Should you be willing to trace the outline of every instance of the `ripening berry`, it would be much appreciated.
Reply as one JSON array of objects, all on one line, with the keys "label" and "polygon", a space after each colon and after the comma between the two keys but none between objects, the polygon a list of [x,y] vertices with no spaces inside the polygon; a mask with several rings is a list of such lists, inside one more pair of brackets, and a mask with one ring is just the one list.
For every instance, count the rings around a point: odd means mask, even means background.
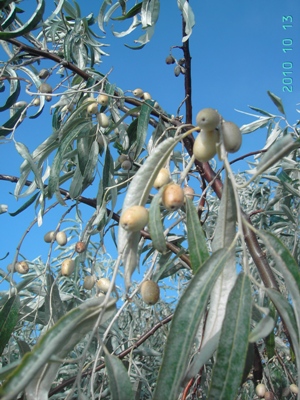
[{"label": "ripening berry", "polygon": [[218,133],[216,130],[210,131],[201,130],[197,137],[196,138],[193,147],[193,153],[195,157],[195,159],[201,162],[206,162],[213,158],[215,155],[217,151],[216,145],[218,142],[219,138]]},{"label": "ripening berry", "polygon": [[121,167],[123,170],[130,170],[132,166],[132,164],[130,160],[126,160],[122,162]]},{"label": "ripening berry", "polygon": [[181,207],[184,203],[184,194],[183,190],[179,185],[174,183],[169,183],[171,184],[166,185],[162,195],[162,202],[164,206],[167,210],[173,211],[176,210]]},{"label": "ripening berry", "polygon": [[57,243],[61,246],[64,246],[67,242],[67,237],[65,233],[66,232],[61,231],[59,232],[57,232],[56,237],[55,239]]},{"label": "ripening berry", "polygon": [[62,263],[61,270],[61,274],[64,276],[70,276],[73,272],[75,268],[75,261],[71,259],[65,259]]},{"label": "ripening berry", "polygon": [[239,128],[235,123],[231,122],[227,122],[223,121],[221,125],[221,133],[225,150],[230,153],[234,153],[238,151],[240,149],[242,142],[242,136],[241,132]]},{"label": "ripening berry", "polygon": [[181,73],[181,67],[178,65],[176,65],[174,69],[174,73],[177,78]]},{"label": "ripening berry", "polygon": [[97,285],[98,289],[104,293],[107,293],[111,284],[111,281],[107,278],[99,278],[101,279],[97,280]]},{"label": "ripening berry", "polygon": [[175,63],[175,59],[171,54],[167,56],[165,61],[167,65],[173,64]]},{"label": "ripening berry", "polygon": [[150,94],[151,93],[145,92],[143,94],[143,99],[146,100],[151,99],[152,98]]},{"label": "ripening berry", "polygon": [[133,91],[134,96],[139,97],[137,98],[142,98],[144,91],[142,89],[138,88]]},{"label": "ripening berry", "polygon": [[97,114],[98,112],[98,104],[97,102],[93,102],[87,106],[87,110],[88,114],[92,115],[93,114]]},{"label": "ripening berry", "polygon": [[106,106],[108,104],[109,98],[108,96],[104,94],[100,94],[99,96],[98,94],[97,101],[97,102],[103,106]]},{"label": "ripening berry", "polygon": [[145,226],[148,222],[149,217],[149,213],[147,209],[143,206],[135,205],[125,210],[122,214],[120,218],[120,224],[122,227],[124,229],[131,232],[135,232],[139,231],[145,227]]},{"label": "ripening berry", "polygon": [[257,395],[258,396],[262,398],[263,398],[266,392],[266,388],[264,384],[261,383],[257,385],[255,391]]},{"label": "ripening berry", "polygon": [[85,251],[86,245],[83,241],[78,241],[80,242],[77,242],[75,246],[75,250],[77,253],[81,253]]},{"label": "ripening berry", "polygon": [[274,394],[272,393],[274,392],[267,391],[264,396],[264,399],[267,400],[274,400],[275,398]]},{"label": "ripening berry", "polygon": [[40,98],[38,97],[33,100],[33,105],[35,106],[39,106],[40,104]]},{"label": "ripening berry", "polygon": [[94,277],[92,276],[85,276],[83,286],[83,288],[87,290],[91,290],[94,286],[96,281]]},{"label": "ripening berry", "polygon": [[150,305],[154,305],[159,300],[160,294],[160,290],[158,285],[155,281],[147,280],[142,283],[140,290],[142,297],[143,301],[147,304]]},{"label": "ripening berry", "polygon": [[52,92],[52,88],[50,84],[46,83],[42,83],[39,87],[39,92],[42,93],[51,94]]},{"label": "ripening berry", "polygon": [[291,384],[290,387],[290,391],[295,394],[298,394],[299,393],[299,389],[297,385],[295,384]]},{"label": "ripening berry", "polygon": [[187,185],[183,188],[184,195],[188,198],[193,201],[195,192],[193,188]]},{"label": "ripening berry", "polygon": [[197,114],[196,118],[196,122],[198,126],[202,129],[209,131],[214,130],[219,124],[220,120],[220,116],[218,112],[212,108],[206,108],[202,110]]},{"label": "ripening berry", "polygon": [[48,77],[50,74],[50,72],[46,69],[41,69],[38,76],[39,76],[40,79],[44,79]]},{"label": "ripening berry", "polygon": [[52,101],[52,96],[48,95],[46,97],[45,95],[45,100],[48,102]]},{"label": "ripening berry", "polygon": [[51,231],[47,232],[44,236],[44,240],[46,243],[50,243],[55,240],[55,233],[54,231]]},{"label": "ripening berry", "polygon": [[159,190],[160,188],[171,181],[169,170],[165,168],[161,168],[155,180],[153,185],[155,189]]},{"label": "ripening berry", "polygon": [[28,266],[27,262],[23,261],[19,262],[18,261],[15,265],[15,269],[18,273],[23,274],[27,274],[29,270],[29,266]]},{"label": "ripening berry", "polygon": [[101,113],[97,113],[97,119],[100,126],[101,127],[106,128],[108,127],[110,123],[109,118],[105,115],[107,114]]}]

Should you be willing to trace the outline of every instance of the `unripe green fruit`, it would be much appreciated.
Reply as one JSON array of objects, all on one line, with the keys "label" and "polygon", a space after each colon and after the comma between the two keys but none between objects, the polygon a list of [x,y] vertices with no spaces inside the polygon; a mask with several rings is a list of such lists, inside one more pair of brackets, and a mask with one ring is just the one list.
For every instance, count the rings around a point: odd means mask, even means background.
[{"label": "unripe green fruit", "polygon": [[107,293],[111,284],[110,280],[107,278],[99,278],[101,279],[97,280],[97,286],[101,292],[102,291],[103,293]]},{"label": "unripe green fruit", "polygon": [[188,186],[185,186],[183,189],[183,190],[185,197],[186,197],[193,201],[195,192],[193,188]]},{"label": "unripe green fruit", "polygon": [[106,106],[108,104],[109,98],[108,96],[104,94],[100,94],[99,96],[98,94],[97,101],[97,102],[103,106]]},{"label": "unripe green fruit", "polygon": [[55,233],[54,231],[51,231],[47,232],[44,236],[44,240],[46,243],[50,243],[55,240]]},{"label": "unripe green fruit", "polygon": [[152,305],[156,304],[159,299],[160,295],[160,290],[158,285],[155,281],[147,280],[142,283],[140,290],[142,297],[143,301],[148,305]]},{"label": "unripe green fruit", "polygon": [[162,195],[162,202],[164,206],[167,210],[173,211],[181,207],[184,203],[184,194],[183,190],[179,185],[174,183],[171,183],[166,185]]},{"label": "unripe green fruit", "polygon": [[164,168],[161,168],[155,180],[153,185],[155,189],[159,190],[161,187],[169,183],[171,180],[170,174],[168,169]]},{"label": "unripe green fruit", "polygon": [[264,396],[264,399],[267,400],[274,400],[275,398],[274,394],[272,393],[274,392],[267,391]]},{"label": "unripe green fruit", "polygon": [[143,95],[144,91],[142,89],[138,88],[133,91],[134,96],[139,97],[137,98],[141,98]]},{"label": "unripe green fruit", "polygon": [[40,104],[40,97],[39,99],[38,97],[34,99],[33,104],[35,106],[39,106]]},{"label": "unripe green fruit", "polygon": [[124,229],[131,232],[135,232],[139,231],[144,228],[144,227],[148,222],[149,217],[149,213],[147,209],[146,208],[142,206],[137,205],[129,208],[125,210],[122,214],[120,218],[120,224],[122,227]]},{"label": "unripe green fruit", "polygon": [[299,393],[299,389],[297,385],[295,384],[291,384],[290,387],[290,391],[295,394],[298,394]]},{"label": "unripe green fruit", "polygon": [[52,92],[52,88],[50,84],[46,83],[42,83],[39,87],[39,92],[42,93],[51,94]]},{"label": "unripe green fruit", "polygon": [[75,246],[75,250],[77,253],[81,253],[85,251],[86,247],[86,244],[84,242],[80,241],[78,242],[77,242]]},{"label": "unripe green fruit", "polygon": [[262,398],[263,398],[266,392],[266,388],[264,384],[261,383],[257,385],[255,391],[257,395],[258,396]]},{"label": "unripe green fruit", "polygon": [[39,76],[40,79],[44,79],[48,77],[50,74],[50,72],[46,69],[41,69],[38,76]]},{"label": "unripe green fruit", "polygon": [[146,100],[151,99],[152,98],[150,94],[151,93],[145,92],[143,94],[143,99]]},{"label": "unripe green fruit", "polygon": [[218,132],[215,130],[211,131],[207,131],[201,130],[197,137],[196,138],[193,147],[193,153],[195,157],[195,159],[201,162],[206,162],[213,158],[215,155],[217,151],[216,145],[219,139]]},{"label": "unripe green fruit", "polygon": [[17,262],[15,265],[15,269],[18,273],[23,274],[27,274],[29,270],[29,266],[28,265],[25,261],[20,261],[22,262]]},{"label": "unripe green fruit", "polygon": [[242,136],[241,132],[239,128],[235,123],[231,122],[227,122],[223,121],[221,127],[221,132],[223,140],[223,143],[226,151],[230,153],[234,153],[238,151],[240,149],[242,142]]},{"label": "unripe green fruit", "polygon": [[108,127],[110,123],[109,118],[105,115],[107,114],[102,113],[98,113],[97,115],[97,119],[99,124],[101,127],[106,128]]},{"label": "unripe green fruit", "polygon": [[209,131],[214,130],[219,124],[220,120],[220,116],[218,112],[214,109],[210,108],[206,108],[204,109],[203,109],[197,114],[196,118],[196,122],[199,127],[204,130]]},{"label": "unripe green fruit", "polygon": [[92,103],[87,106],[87,110],[88,114],[92,115],[93,114],[97,114],[98,112],[98,103],[96,102],[94,102]]},{"label": "unripe green fruit", "polygon": [[95,283],[95,278],[92,276],[85,276],[83,286],[84,289],[89,290],[90,290],[94,287]]},{"label": "unripe green fruit", "polygon": [[71,259],[65,259],[62,263],[61,270],[61,274],[64,276],[70,276],[73,272],[75,268],[75,261]]},{"label": "unripe green fruit", "polygon": [[167,65],[173,64],[175,63],[175,59],[172,55],[168,55],[170,56],[167,56],[165,61]]},{"label": "unripe green fruit", "polygon": [[55,239],[57,243],[61,246],[64,246],[67,242],[67,237],[65,233],[66,232],[61,231],[59,232],[57,232],[56,237]]},{"label": "unripe green fruit", "polygon": [[126,170],[130,170],[132,166],[132,164],[130,160],[126,160],[122,162],[121,167],[122,169]]}]

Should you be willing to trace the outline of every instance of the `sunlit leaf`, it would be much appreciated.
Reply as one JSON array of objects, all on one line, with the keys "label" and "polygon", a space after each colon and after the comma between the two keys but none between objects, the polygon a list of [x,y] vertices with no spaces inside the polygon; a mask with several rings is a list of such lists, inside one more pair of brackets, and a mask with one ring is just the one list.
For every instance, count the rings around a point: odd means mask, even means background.
[{"label": "sunlit leaf", "polygon": [[186,0],[177,0],[177,3],[179,8],[182,13],[185,24],[185,31],[186,37],[185,35],[182,39],[183,42],[187,41],[192,33],[192,29],[195,24],[195,19],[194,14],[190,5],[188,1]]},{"label": "sunlit leaf", "polygon": [[162,193],[161,189],[152,199],[149,211],[149,229],[153,245],[154,248],[163,254],[167,251],[165,235],[164,234],[162,222],[161,217],[160,205]]},{"label": "sunlit leaf", "polygon": [[282,114],[286,114],[285,113],[282,102],[281,98],[280,98],[271,92],[269,91],[267,91],[268,94],[271,99],[278,109]]},{"label": "sunlit leaf", "polygon": [[131,18],[140,12],[142,7],[142,3],[138,3],[132,7],[127,13],[121,16],[113,18],[110,19],[114,20],[123,20]]}]

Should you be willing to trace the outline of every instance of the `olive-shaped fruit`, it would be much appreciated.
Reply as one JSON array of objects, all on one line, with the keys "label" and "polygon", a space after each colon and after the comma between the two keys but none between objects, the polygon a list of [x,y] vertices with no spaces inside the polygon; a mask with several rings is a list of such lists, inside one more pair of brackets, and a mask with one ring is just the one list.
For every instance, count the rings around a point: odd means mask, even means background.
[{"label": "olive-shaped fruit", "polygon": [[258,396],[262,398],[263,398],[266,392],[266,388],[264,384],[261,383],[257,385],[255,389],[255,391],[257,395]]},{"label": "olive-shaped fruit", "polygon": [[40,98],[38,97],[33,100],[33,105],[35,106],[39,106],[40,104]]},{"label": "olive-shaped fruit", "polygon": [[39,92],[42,93],[51,94],[52,92],[52,86],[50,84],[46,83],[42,83],[39,87]]},{"label": "olive-shaped fruit", "polygon": [[65,259],[62,263],[61,270],[61,274],[64,276],[70,276],[73,272],[75,268],[75,261],[72,259]]},{"label": "olive-shaped fruit", "polygon": [[121,154],[118,158],[118,162],[122,164],[124,161],[129,159],[127,155],[125,154]]},{"label": "olive-shaped fruit", "polygon": [[267,400],[274,400],[275,398],[274,393],[269,391],[267,391],[264,396],[264,399]]},{"label": "olive-shaped fruit", "polygon": [[104,94],[99,94],[101,95],[98,95],[97,99],[97,103],[103,105],[101,106],[106,106],[108,104],[109,98],[108,96]]},{"label": "olive-shaped fruit", "polygon": [[85,251],[86,247],[86,244],[82,241],[78,241],[80,242],[77,242],[75,246],[75,250],[77,253],[81,253]]},{"label": "olive-shaped fruit", "polygon": [[46,69],[41,69],[38,76],[39,76],[40,79],[44,79],[48,77],[50,74],[50,72]]},{"label": "olive-shaped fruit", "polygon": [[87,106],[87,110],[88,114],[92,115],[93,114],[97,114],[98,112],[98,104],[97,102],[93,102]]},{"label": "olive-shaped fruit", "polygon": [[216,145],[218,143],[219,137],[218,132],[217,130],[209,131],[201,130],[197,137],[196,138],[193,147],[193,153],[195,157],[195,159],[201,162],[206,162],[213,158],[216,154],[217,150]]},{"label": "olive-shaped fruit", "polygon": [[242,142],[242,136],[241,132],[239,128],[235,123],[227,121],[223,121],[221,127],[221,133],[225,150],[230,153],[234,153],[238,151],[240,149]]},{"label": "olive-shaped fruit", "polygon": [[175,63],[175,59],[172,55],[168,55],[165,60],[166,64],[171,65],[169,64],[173,64]]},{"label": "olive-shaped fruit", "polygon": [[108,127],[110,123],[109,118],[105,115],[107,114],[101,113],[97,113],[97,118],[98,122],[101,127],[106,128]]},{"label": "olive-shaped fruit", "polygon": [[97,283],[96,283],[99,290],[103,292],[103,293],[107,293],[111,284],[111,281],[107,278],[99,278],[101,279],[97,280]]},{"label": "olive-shaped fruit", "polygon": [[148,305],[152,305],[156,304],[159,299],[160,295],[160,290],[158,285],[155,281],[147,280],[142,283],[140,290],[142,297],[143,301]]},{"label": "olive-shaped fruit", "polygon": [[195,192],[193,188],[187,185],[185,186],[184,186],[183,190],[185,197],[186,197],[193,201]]},{"label": "olive-shaped fruit", "polygon": [[48,95],[46,97],[45,95],[45,100],[48,102],[52,101],[52,96]]},{"label": "olive-shaped fruit", "polygon": [[146,100],[151,99],[152,98],[150,94],[151,93],[145,92],[143,94],[143,99]]},{"label": "olive-shaped fruit", "polygon": [[47,232],[44,236],[44,240],[46,243],[50,243],[55,240],[55,231],[51,231]]},{"label": "olive-shaped fruit", "polygon": [[155,189],[159,190],[161,187],[165,185],[171,181],[170,173],[168,169],[164,168],[161,168],[155,180],[153,185]]},{"label": "olive-shaped fruit", "polygon": [[18,261],[15,265],[15,271],[16,271],[21,274],[27,274],[29,270],[29,266],[28,266],[27,262],[23,261],[19,262]]},{"label": "olive-shaped fruit", "polygon": [[67,237],[64,231],[59,231],[61,232],[57,232],[56,237],[55,239],[57,243],[61,246],[64,246],[67,242]]},{"label": "olive-shaped fruit", "polygon": [[290,390],[292,393],[297,394],[299,393],[299,389],[297,385],[293,383],[293,384],[290,385]]},{"label": "olive-shaped fruit", "polygon": [[184,194],[183,190],[179,185],[174,183],[171,183],[166,185],[162,195],[162,202],[164,206],[167,210],[173,211],[176,210],[181,207],[184,203]]},{"label": "olive-shaped fruit", "polygon": [[20,102],[16,102],[13,106],[15,108],[19,108],[27,106],[29,104],[25,101],[18,101]]},{"label": "olive-shaped fruit", "polygon": [[196,122],[198,126],[202,129],[209,131],[213,130],[219,125],[220,121],[220,116],[218,112],[215,109],[211,108],[204,108],[206,109],[202,109],[197,115],[196,118]]},{"label": "olive-shaped fruit", "polygon": [[178,65],[176,65],[174,69],[174,74],[177,78],[181,73],[181,67]]},{"label": "olive-shaped fruit", "polygon": [[83,286],[84,289],[89,290],[90,290],[94,287],[95,283],[95,278],[92,276],[85,276]]},{"label": "olive-shaped fruit", "polygon": [[148,210],[144,207],[142,206],[137,205],[130,207],[123,212],[120,218],[120,224],[122,227],[124,229],[131,232],[136,232],[144,228],[147,223],[149,218],[149,214]]},{"label": "olive-shaped fruit", "polygon": [[126,160],[122,162],[121,167],[123,170],[130,170],[132,166],[132,164],[130,160]]},{"label": "olive-shaped fruit", "polygon": [[134,96],[139,97],[137,98],[142,98],[144,91],[142,89],[138,88],[133,91]]},{"label": "olive-shaped fruit", "polygon": [[186,61],[185,58],[182,58],[178,60],[178,64],[181,66],[183,66],[184,65]]}]

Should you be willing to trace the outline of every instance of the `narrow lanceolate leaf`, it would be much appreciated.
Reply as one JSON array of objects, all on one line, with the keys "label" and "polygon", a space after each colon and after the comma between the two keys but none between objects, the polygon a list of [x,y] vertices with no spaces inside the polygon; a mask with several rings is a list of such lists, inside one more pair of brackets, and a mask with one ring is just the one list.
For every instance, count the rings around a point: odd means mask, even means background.
[{"label": "narrow lanceolate leaf", "polygon": [[189,253],[192,269],[195,274],[199,269],[208,258],[209,254],[206,243],[206,239],[202,228],[200,223],[196,209],[193,203],[190,199],[186,197],[186,211],[187,219],[186,223],[187,227],[187,236],[189,249]]},{"label": "narrow lanceolate leaf", "polygon": [[[287,288],[291,297],[297,323],[298,331],[300,331],[300,276],[299,267],[295,259],[289,251],[281,241],[274,235],[266,231],[259,231],[258,233],[275,262],[278,269],[282,274],[284,278]],[[298,336],[298,340],[300,341],[300,336]]]},{"label": "narrow lanceolate leaf", "polygon": [[267,91],[268,94],[271,99],[278,109],[282,114],[286,114],[285,113],[281,98],[280,98],[271,92],[269,91]]},{"label": "narrow lanceolate leaf", "polygon": [[[221,330],[225,314],[228,297],[236,281],[237,273],[236,273],[235,250],[231,249],[230,256],[222,273],[218,278],[211,294],[210,303],[210,307],[206,323],[204,335],[201,347],[204,347],[207,342],[216,334]],[[221,248],[228,248],[231,246],[236,234],[236,204],[232,184],[230,179],[226,177],[222,193],[222,196],[212,246],[213,252]]]},{"label": "narrow lanceolate leaf", "polygon": [[21,106],[13,115],[13,116],[2,125],[0,127],[0,136],[7,136],[11,134],[13,129],[14,129],[21,124],[22,120],[22,116],[26,107],[27,106]]},{"label": "narrow lanceolate leaf", "polygon": [[14,296],[10,297],[6,302],[0,313],[0,357],[9,340],[12,333],[18,320],[18,314],[20,306],[20,301],[19,296]]},{"label": "narrow lanceolate leaf", "polygon": [[167,252],[166,241],[163,229],[163,225],[161,219],[160,204],[162,193],[161,189],[154,197],[151,202],[149,213],[149,229],[153,245],[154,248],[163,254]]},{"label": "narrow lanceolate leaf", "polygon": [[195,18],[192,9],[187,0],[177,0],[177,3],[179,8],[182,13],[183,18],[185,23],[185,31],[186,35],[182,39],[183,42],[187,41],[192,33],[192,29],[195,24]]},{"label": "narrow lanceolate leaf", "polygon": [[11,79],[7,78],[10,85],[10,94],[7,98],[5,104],[2,106],[0,106],[0,112],[4,111],[11,107],[17,100],[20,92],[21,87],[20,85],[20,81],[17,77],[15,70],[7,66],[6,65],[3,75],[4,80],[8,73]]},{"label": "narrow lanceolate leaf", "polygon": [[[18,394],[26,388],[26,398],[30,400],[37,399],[44,399],[50,388],[56,375],[60,364],[57,360],[64,358],[75,345],[81,340],[84,335],[92,330],[97,319],[104,306],[103,303],[104,295],[99,298],[94,298],[86,301],[76,308],[64,315],[40,340],[34,347],[30,353],[25,354],[20,364],[8,377],[0,389],[0,396],[2,400],[12,400],[16,399]],[[111,317],[115,311],[115,299],[112,299],[105,307],[105,311],[101,323]],[[56,363],[50,362],[51,358],[57,356]]]},{"label": "narrow lanceolate leaf", "polygon": [[210,389],[208,399],[213,400],[225,400],[237,398],[236,397],[241,382],[248,349],[248,337],[250,330],[252,304],[251,287],[250,281],[247,275],[240,274],[234,287],[231,292],[228,300],[226,312],[216,357],[216,361],[212,375],[212,380]]},{"label": "narrow lanceolate leaf", "polygon": [[149,121],[150,113],[152,109],[149,105],[153,105],[155,103],[151,100],[146,100],[144,104],[142,105],[139,117],[138,116],[137,134],[137,138],[134,150],[135,150],[135,157],[137,157],[140,153],[141,152],[144,145],[147,134]]},{"label": "narrow lanceolate leaf", "polygon": [[178,397],[183,376],[185,375],[191,352],[199,324],[204,313],[210,293],[215,282],[222,270],[229,254],[224,248],[214,253],[195,274],[185,292],[179,301],[175,311],[170,330],[166,344],[162,363],[153,400],[174,400]]},{"label": "narrow lanceolate leaf", "polygon": [[117,357],[112,355],[107,354],[105,357],[105,362],[109,380],[109,384],[111,395],[111,400],[130,400],[134,399],[134,395],[128,373],[124,365],[121,360]]},{"label": "narrow lanceolate leaf", "polygon": [[37,192],[39,193],[34,194],[30,199],[17,210],[15,212],[9,213],[11,217],[12,215],[13,217],[19,214],[26,209],[32,204],[33,204],[36,199],[40,194],[40,192]]},{"label": "narrow lanceolate leaf", "polygon": [[38,4],[34,14],[31,17],[27,22],[19,28],[14,31],[10,31],[0,32],[0,40],[4,40],[6,39],[18,37],[30,32],[35,29],[37,25],[41,22],[45,7],[45,0],[38,0]]}]

